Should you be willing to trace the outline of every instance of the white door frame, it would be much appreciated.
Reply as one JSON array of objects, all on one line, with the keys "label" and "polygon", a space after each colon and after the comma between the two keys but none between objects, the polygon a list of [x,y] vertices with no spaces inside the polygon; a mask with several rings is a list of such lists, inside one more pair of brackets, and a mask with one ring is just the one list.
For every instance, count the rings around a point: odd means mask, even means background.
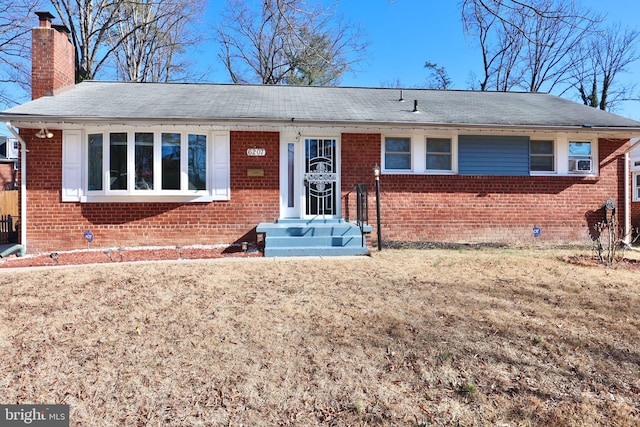
[{"label": "white door frame", "polygon": [[299,134],[281,133],[280,144],[280,218],[315,218],[305,214],[306,206],[305,172],[305,139],[332,139],[336,141],[335,168],[337,175],[336,186],[335,215],[325,217],[328,218],[341,218],[341,212],[341,142],[339,137],[334,135],[314,135],[304,136]]}]

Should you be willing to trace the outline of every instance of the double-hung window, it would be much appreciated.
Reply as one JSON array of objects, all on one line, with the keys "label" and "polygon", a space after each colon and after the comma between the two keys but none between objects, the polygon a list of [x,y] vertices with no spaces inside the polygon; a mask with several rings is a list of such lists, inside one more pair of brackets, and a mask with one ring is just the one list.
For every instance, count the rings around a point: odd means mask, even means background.
[{"label": "double-hung window", "polygon": [[633,175],[632,181],[633,191],[632,196],[632,200],[637,202],[640,201],[640,149],[636,149],[631,152],[632,156],[631,161],[631,168]]},{"label": "double-hung window", "polygon": [[568,170],[572,173],[589,173],[593,171],[592,158],[592,146],[591,142],[575,141],[569,141],[568,160]]},{"label": "double-hung window", "polygon": [[426,138],[426,165],[425,169],[428,171],[451,171],[452,167],[452,146],[451,139],[447,138]]},{"label": "double-hung window", "polygon": [[554,141],[550,140],[531,140],[529,145],[530,147],[530,172],[555,172],[555,158]]},{"label": "double-hung window", "polygon": [[405,171],[410,171],[412,167],[411,142],[411,138],[407,137],[385,137],[384,152],[384,170]]}]

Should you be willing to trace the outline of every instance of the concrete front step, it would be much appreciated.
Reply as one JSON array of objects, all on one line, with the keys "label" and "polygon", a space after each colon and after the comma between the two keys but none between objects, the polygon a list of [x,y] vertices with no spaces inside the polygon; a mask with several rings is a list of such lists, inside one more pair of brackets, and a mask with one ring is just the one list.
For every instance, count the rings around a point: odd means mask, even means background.
[{"label": "concrete front step", "polygon": [[362,236],[359,234],[354,236],[312,236],[267,236],[270,248],[303,247],[337,247],[362,246]]},{"label": "concrete front step", "polygon": [[265,237],[264,255],[268,257],[273,256],[324,256],[361,255],[369,253],[359,227],[355,224],[339,219],[322,219],[306,220],[286,219],[273,223],[260,223],[256,229],[257,233],[263,233]]},{"label": "concrete front step", "polygon": [[366,255],[370,252],[367,247],[363,247],[303,247],[271,248],[266,246],[264,250],[264,257],[285,257],[308,256],[343,256]]},{"label": "concrete front step", "polygon": [[277,224],[264,226],[261,224],[257,229],[257,233],[264,233],[269,237],[313,237],[360,236],[361,234],[359,227],[346,224],[338,225],[323,224],[321,225],[305,225],[283,224]]}]

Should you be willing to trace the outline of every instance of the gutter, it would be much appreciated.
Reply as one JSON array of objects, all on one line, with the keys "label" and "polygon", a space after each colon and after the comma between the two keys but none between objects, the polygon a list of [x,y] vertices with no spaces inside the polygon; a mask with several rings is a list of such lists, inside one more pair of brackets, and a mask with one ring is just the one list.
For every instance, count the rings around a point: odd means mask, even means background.
[{"label": "gutter", "polygon": [[20,240],[22,249],[20,251],[21,255],[26,252],[27,244],[27,190],[26,156],[27,150],[26,143],[19,133],[12,125],[10,121],[6,121],[6,126],[11,133],[16,137],[20,143],[21,150],[20,159],[21,185],[20,191],[21,201],[20,223],[21,229],[21,236]]},{"label": "gutter", "polygon": [[508,130],[512,131],[521,130],[531,130],[565,132],[617,133],[632,134],[640,134],[640,127],[581,125],[490,124],[484,123],[446,123],[415,121],[397,121],[327,120],[315,120],[307,118],[285,117],[276,118],[242,117],[205,117],[196,119],[185,117],[109,117],[57,116],[14,114],[6,113],[0,113],[0,118],[11,119],[26,126],[31,125],[39,126],[43,123],[62,125],[81,125],[86,126],[97,125],[128,126],[143,125],[222,126],[234,127],[241,126],[307,126],[380,129],[381,128],[427,128]]}]

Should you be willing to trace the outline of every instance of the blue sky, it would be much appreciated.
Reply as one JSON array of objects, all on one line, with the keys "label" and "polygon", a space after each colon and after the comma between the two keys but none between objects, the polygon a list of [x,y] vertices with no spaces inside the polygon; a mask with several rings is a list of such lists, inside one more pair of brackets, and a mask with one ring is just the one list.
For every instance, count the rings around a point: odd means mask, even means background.
[{"label": "blue sky", "polygon": [[[479,52],[464,36],[460,17],[459,0],[369,0],[365,2],[354,0],[335,0],[347,20],[362,24],[370,42],[368,63],[362,64],[357,74],[347,74],[341,84],[345,86],[379,86],[384,82],[399,80],[404,87],[424,86],[427,76],[424,63],[428,60],[446,68],[454,89],[469,89],[470,72],[474,70],[479,75],[482,70]],[[640,21],[640,0],[577,0],[583,6],[607,16],[607,23],[621,22],[625,26],[637,26]],[[640,102],[623,103],[617,113],[640,121]],[[229,82],[227,74],[218,64],[212,64],[211,80],[217,82]],[[640,61],[634,64],[633,73],[622,77],[639,82],[636,92],[640,93]],[[223,2],[211,0],[208,10],[208,16],[213,18]],[[327,4],[333,0],[325,0]]]}]

